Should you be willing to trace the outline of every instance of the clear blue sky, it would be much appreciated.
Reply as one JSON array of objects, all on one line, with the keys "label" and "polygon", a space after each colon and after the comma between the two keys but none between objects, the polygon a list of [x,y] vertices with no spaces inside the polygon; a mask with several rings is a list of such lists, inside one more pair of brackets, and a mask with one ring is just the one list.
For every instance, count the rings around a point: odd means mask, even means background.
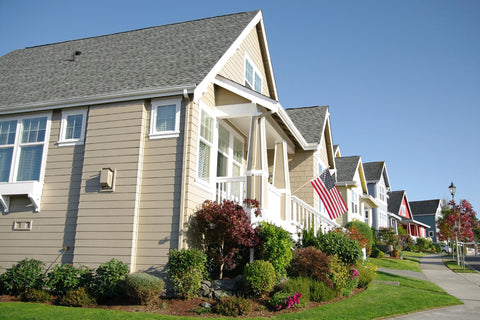
[{"label": "clear blue sky", "polygon": [[447,186],[453,181],[457,187],[456,199],[468,199],[480,214],[480,132],[478,127],[480,119],[480,0],[327,1],[228,1],[80,0],[0,0],[0,55],[21,48],[166,24],[257,9],[263,10],[269,46],[281,104],[285,107],[329,105],[334,143],[341,146],[342,156],[361,155],[364,162],[385,160],[393,190],[406,190],[409,201],[450,198]]}]

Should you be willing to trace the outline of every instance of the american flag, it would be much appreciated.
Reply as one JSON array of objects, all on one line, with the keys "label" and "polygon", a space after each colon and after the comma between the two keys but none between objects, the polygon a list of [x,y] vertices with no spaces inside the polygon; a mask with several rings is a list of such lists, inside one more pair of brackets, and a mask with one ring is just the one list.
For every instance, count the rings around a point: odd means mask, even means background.
[{"label": "american flag", "polygon": [[311,182],[315,190],[320,197],[322,201],[325,206],[329,216],[332,220],[338,217],[344,213],[348,210],[346,205],[343,199],[334,184],[333,179],[328,169],[325,169],[320,175],[320,176],[313,180]]}]

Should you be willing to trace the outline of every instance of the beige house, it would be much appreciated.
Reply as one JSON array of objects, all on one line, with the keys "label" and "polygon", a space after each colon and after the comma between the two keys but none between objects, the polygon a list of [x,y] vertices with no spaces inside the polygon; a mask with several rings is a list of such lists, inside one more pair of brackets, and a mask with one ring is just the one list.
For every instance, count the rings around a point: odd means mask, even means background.
[{"label": "beige house", "polygon": [[312,126],[313,135],[304,132],[302,117],[295,117],[295,111],[285,111],[279,102],[261,11],[253,11],[17,50],[0,58],[0,268],[7,268],[26,257],[39,259],[47,264],[66,263],[94,266],[116,258],[128,263],[131,271],[163,272],[169,249],[185,247],[188,219],[206,198],[214,200],[255,198],[261,202],[264,220],[269,220],[294,233],[306,225],[327,230],[338,225],[324,214],[308,182],[318,174],[319,166],[334,168],[328,108],[316,107],[308,110],[323,113],[323,119]]}]

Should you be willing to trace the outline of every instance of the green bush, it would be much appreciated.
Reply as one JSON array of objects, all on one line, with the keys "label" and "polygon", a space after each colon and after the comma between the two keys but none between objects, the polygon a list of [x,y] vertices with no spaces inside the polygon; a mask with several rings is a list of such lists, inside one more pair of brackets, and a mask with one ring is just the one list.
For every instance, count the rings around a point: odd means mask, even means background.
[{"label": "green bush", "polygon": [[213,310],[214,312],[224,316],[234,316],[232,317],[247,315],[252,309],[252,303],[250,299],[239,297],[226,297],[224,298],[220,298],[216,305],[214,306]]},{"label": "green bush", "polygon": [[160,296],[164,289],[164,281],[161,279],[152,275],[145,273],[134,273],[127,276],[125,284],[128,296],[132,298],[136,303],[143,304],[147,304],[156,298]]},{"label": "green bush", "polygon": [[88,286],[93,278],[93,271],[86,267],[81,267],[77,268],[70,264],[66,264],[60,266],[58,265],[52,268],[52,270],[48,273],[47,278],[46,284],[50,289],[51,293],[54,295],[64,295],[67,291],[76,289],[82,286]]},{"label": "green bush", "polygon": [[338,232],[331,231],[325,234],[318,234],[319,245],[318,249],[330,256],[337,255],[344,263],[349,264],[355,264],[363,255],[358,242],[354,240],[348,238],[345,234]]},{"label": "green bush", "polygon": [[270,262],[261,260],[256,260],[251,263],[247,264],[244,270],[244,281],[248,290],[255,296],[263,296],[272,290],[275,284],[276,278],[275,270],[273,266]]},{"label": "green bush", "polygon": [[320,302],[329,301],[335,298],[336,296],[336,290],[326,285],[323,281],[312,280],[310,284],[310,299],[311,301]]},{"label": "green bush", "polygon": [[105,263],[98,266],[95,272],[93,280],[93,290],[95,297],[99,300],[103,300],[107,299],[121,296],[123,294],[124,282],[126,277],[129,272],[128,265],[116,259],[112,259]]},{"label": "green bush", "polygon": [[288,232],[282,228],[270,223],[263,221],[260,227],[256,229],[257,233],[260,237],[261,241],[261,245],[257,249],[258,254],[257,259],[271,262],[276,272],[277,279],[286,276],[286,270],[292,258],[292,238],[289,232]]},{"label": "green bush", "polygon": [[86,307],[91,306],[97,304],[94,298],[90,296],[86,288],[84,287],[80,287],[73,290],[66,291],[65,295],[61,296],[57,299],[57,304],[64,306],[77,307]]},{"label": "green bush", "polygon": [[431,242],[424,238],[420,237],[418,237],[416,241],[416,245],[418,246],[418,249],[420,252],[427,251],[430,247]]},{"label": "green bush", "polygon": [[364,288],[368,286],[375,276],[377,267],[371,263],[366,261],[362,261],[362,262],[357,263],[356,268],[358,270],[359,274],[359,280],[358,287],[360,288]]},{"label": "green bush", "polygon": [[380,254],[382,251],[374,244],[373,246],[372,244],[371,254],[370,252],[370,257],[374,258],[378,258]]},{"label": "green bush", "polygon": [[358,221],[354,220],[356,221],[351,221],[346,224],[345,228],[351,231],[355,230],[359,233],[364,236],[363,237],[367,239],[368,242],[365,247],[367,256],[370,255],[371,251],[372,244],[374,244],[374,242],[371,228],[364,222]]},{"label": "green bush", "polygon": [[330,269],[329,276],[333,283],[336,292],[336,296],[340,296],[343,295],[344,289],[348,286],[350,278],[352,274],[351,270],[337,257],[335,255],[330,262]]},{"label": "green bush", "polygon": [[321,251],[313,247],[308,247],[294,250],[294,255],[291,261],[288,269],[288,273],[290,277],[309,277],[323,282],[329,286],[333,288],[333,284],[328,276],[330,262],[331,258]]},{"label": "green bush", "polygon": [[3,293],[10,295],[18,296],[27,289],[42,289],[44,283],[43,264],[41,261],[33,259],[24,259],[6,271],[4,274],[0,275],[0,281]]},{"label": "green bush", "polygon": [[168,278],[175,294],[180,297],[189,299],[196,296],[201,284],[201,280],[203,280],[206,275],[206,266],[207,259],[205,254],[199,250],[195,249],[183,249],[179,251],[175,249],[169,252],[169,259],[167,264]]},{"label": "green bush", "polygon": [[310,301],[310,287],[313,280],[307,277],[297,277],[293,278],[290,278],[286,281],[280,285],[280,291],[287,294],[291,296],[297,293],[301,293],[302,297],[303,305],[304,305]]},{"label": "green bush", "polygon": [[301,236],[300,244],[299,248],[300,247],[306,248],[311,246],[314,247],[318,248],[319,247],[318,242],[318,240],[313,227],[309,228],[311,229],[303,229],[301,235],[299,232],[299,236]]},{"label": "green bush", "polygon": [[379,251],[378,257],[377,258],[381,259],[386,257],[384,252],[383,251]]},{"label": "green bush", "polygon": [[20,297],[20,301],[27,302],[37,302],[42,303],[49,302],[53,299],[52,298],[49,293],[43,290],[32,289],[28,289],[26,290],[20,294],[19,299]]}]

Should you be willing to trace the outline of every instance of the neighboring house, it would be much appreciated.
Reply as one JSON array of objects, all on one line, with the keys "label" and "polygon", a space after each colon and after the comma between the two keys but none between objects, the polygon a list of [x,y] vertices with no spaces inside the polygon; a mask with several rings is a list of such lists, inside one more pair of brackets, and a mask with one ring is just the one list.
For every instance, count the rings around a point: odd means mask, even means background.
[{"label": "neighboring house", "polygon": [[368,192],[362,161],[360,156],[351,156],[347,157],[339,157],[335,158],[336,171],[335,176],[336,182],[335,184],[348,208],[348,211],[336,219],[337,223],[344,225],[353,220],[361,221],[367,223],[371,228],[372,224],[372,208],[376,208],[378,205],[376,201]]},{"label": "neighboring house", "polygon": [[427,229],[427,237],[432,239],[434,243],[439,242],[437,235],[438,230],[437,226],[437,222],[442,216],[442,207],[440,199],[432,199],[434,200],[412,201],[409,202],[412,212],[413,216],[416,220],[430,226]]},{"label": "neighboring house", "polygon": [[383,228],[387,228],[392,225],[391,220],[396,218],[397,216],[388,212],[388,194],[391,190],[389,178],[385,162],[383,161],[379,161],[377,162],[372,162],[364,163],[363,166],[366,181],[367,181],[368,192],[376,201],[379,207],[375,208],[372,208],[372,225],[377,231]]},{"label": "neighboring house", "polygon": [[402,191],[393,191],[389,193],[388,204],[388,211],[394,214],[399,217],[397,219],[391,218],[390,222],[393,224],[389,225],[398,233],[398,224],[400,224],[415,241],[417,237],[427,238],[427,234],[426,231],[430,226],[414,219],[405,191],[401,190]]},{"label": "neighboring house", "polygon": [[127,262],[131,271],[163,272],[169,250],[186,247],[188,220],[205,200],[233,199],[242,202],[245,197],[261,201],[263,218],[272,221],[293,233],[303,227],[316,226],[338,227],[319,211],[313,191],[301,190],[300,186],[313,177],[320,163],[334,170],[328,115],[319,125],[320,135],[311,137],[297,125],[279,103],[261,11],[253,11],[35,47],[14,51],[0,58],[0,235],[0,267],[7,268],[26,257],[39,259],[47,264],[64,263],[94,266],[114,258]]},{"label": "neighboring house", "polygon": [[[311,107],[307,107],[287,109],[287,113],[305,138],[308,143],[317,146],[317,149],[302,150],[298,150],[293,154],[289,156],[290,181],[292,193],[292,199],[299,201],[303,200],[310,206],[319,211],[328,221],[329,219],[325,207],[317,194],[311,185],[310,181],[318,176],[324,169],[328,169],[334,172],[335,166],[329,111],[327,106],[315,106]],[[318,223],[314,226],[317,232],[318,228],[324,233],[332,228],[331,223]]]}]

